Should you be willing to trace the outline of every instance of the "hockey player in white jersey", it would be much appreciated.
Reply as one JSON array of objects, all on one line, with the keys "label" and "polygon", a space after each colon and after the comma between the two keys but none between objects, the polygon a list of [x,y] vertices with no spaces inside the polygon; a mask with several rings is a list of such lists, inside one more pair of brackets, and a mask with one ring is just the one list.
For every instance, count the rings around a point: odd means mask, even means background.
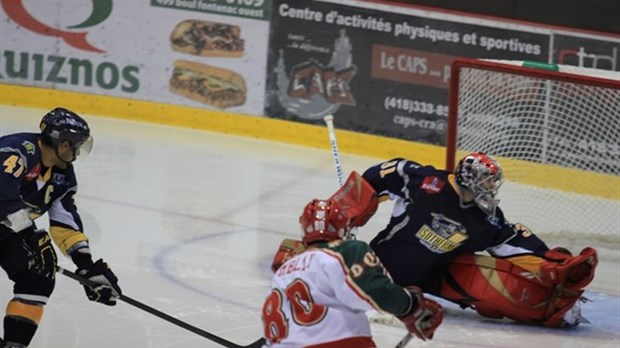
[{"label": "hockey player in white jersey", "polygon": [[307,249],[286,262],[274,273],[271,290],[262,307],[262,317],[266,347],[364,348],[376,346],[372,339],[370,324],[364,312],[372,309],[391,313],[403,321],[409,331],[423,340],[431,339],[443,316],[443,308],[436,302],[425,297],[418,287],[403,288],[394,283],[366,242],[348,239],[350,219],[335,200],[315,200],[306,205],[300,219],[303,242]]}]

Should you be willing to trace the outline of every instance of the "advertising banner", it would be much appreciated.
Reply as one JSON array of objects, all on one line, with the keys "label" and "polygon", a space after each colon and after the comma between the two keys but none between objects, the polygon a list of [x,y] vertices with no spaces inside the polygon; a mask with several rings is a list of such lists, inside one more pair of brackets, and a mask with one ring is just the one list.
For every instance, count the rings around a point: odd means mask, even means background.
[{"label": "advertising banner", "polygon": [[109,0],[0,0],[0,83],[40,87],[209,109],[310,123],[321,123],[323,115],[334,114],[337,128],[445,146],[450,65],[455,57],[465,57],[546,62],[620,71],[620,37],[582,33],[510,22],[429,11],[417,8],[348,0],[295,1],[291,0],[153,0],[131,1]]},{"label": "advertising banner", "polygon": [[182,0],[124,1],[114,0],[87,1],[73,0],[52,0],[43,2],[34,0],[1,0],[0,23],[2,38],[0,45],[0,83],[34,86],[203,108],[224,109],[240,113],[261,114],[263,107],[270,1]]},{"label": "advertising banner", "polygon": [[312,123],[321,121],[324,115],[335,114],[337,127],[433,144],[445,144],[450,64],[458,56],[485,58],[548,61],[549,35],[545,34],[450,21],[316,1],[273,0],[268,68],[266,115],[273,117]]},{"label": "advertising banner", "polygon": [[594,38],[587,35],[583,35],[563,33],[554,33],[553,40],[554,49],[553,62],[559,64],[613,71],[618,72],[618,77],[620,80],[620,36],[615,40],[610,39]]}]

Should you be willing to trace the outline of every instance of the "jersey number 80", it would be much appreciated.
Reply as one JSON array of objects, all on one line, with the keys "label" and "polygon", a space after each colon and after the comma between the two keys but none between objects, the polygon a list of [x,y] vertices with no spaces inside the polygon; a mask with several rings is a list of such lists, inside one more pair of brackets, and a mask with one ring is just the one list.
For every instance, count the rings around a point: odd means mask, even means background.
[{"label": "jersey number 80", "polygon": [[282,310],[283,300],[283,296],[286,296],[290,304],[290,311],[294,321],[297,325],[304,326],[311,326],[316,324],[324,318],[327,312],[327,307],[315,303],[311,296],[309,286],[302,280],[296,279],[284,290],[284,294],[278,289],[274,289],[267,298],[263,306],[262,313],[262,317],[264,324],[264,337],[276,344],[288,336],[288,330],[289,322],[285,314]]}]

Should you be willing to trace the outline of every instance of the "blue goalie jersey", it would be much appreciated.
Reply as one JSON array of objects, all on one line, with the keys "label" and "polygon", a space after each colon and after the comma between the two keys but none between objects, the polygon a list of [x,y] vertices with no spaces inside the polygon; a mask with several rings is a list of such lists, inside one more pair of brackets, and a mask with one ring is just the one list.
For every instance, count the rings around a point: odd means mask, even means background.
[{"label": "blue goalie jersey", "polygon": [[462,254],[469,254],[486,250],[492,253],[494,248],[510,248],[510,253],[536,253],[541,255],[548,249],[542,241],[533,235],[523,235],[511,224],[507,222],[501,209],[497,208],[494,215],[487,215],[473,203],[463,204],[460,198],[460,191],[453,173],[400,158],[397,158],[368,168],[363,176],[380,196],[387,196],[394,201],[392,216],[387,226],[369,243],[389,271],[396,283],[403,286],[412,285],[422,286],[435,282],[442,277],[448,266],[455,257]]}]

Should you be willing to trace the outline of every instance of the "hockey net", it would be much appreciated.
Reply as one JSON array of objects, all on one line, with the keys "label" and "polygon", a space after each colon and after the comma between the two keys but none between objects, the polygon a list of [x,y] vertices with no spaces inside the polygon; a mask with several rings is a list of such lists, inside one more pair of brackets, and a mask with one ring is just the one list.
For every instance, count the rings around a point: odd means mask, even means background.
[{"label": "hockey net", "polygon": [[620,244],[620,72],[607,71],[558,65],[550,65],[524,62],[457,59],[452,66],[446,167],[453,170],[457,160],[469,152],[482,151],[497,156],[504,170],[505,182],[499,193],[500,204],[508,220],[525,224],[539,235],[564,240],[578,240],[610,249],[617,256]]},{"label": "hockey net", "polygon": [[[469,152],[481,151],[494,155],[500,162],[504,171],[505,181],[499,192],[500,206],[509,221],[522,223],[531,228],[551,246],[563,245],[576,252],[585,246],[596,246],[600,258],[617,261],[620,257],[620,72],[605,71],[568,66],[539,64],[516,61],[501,61],[466,59],[458,59],[452,64],[446,169],[453,170],[457,161]],[[372,311],[366,314],[372,322],[394,326],[402,326],[399,320],[388,314]]]}]

